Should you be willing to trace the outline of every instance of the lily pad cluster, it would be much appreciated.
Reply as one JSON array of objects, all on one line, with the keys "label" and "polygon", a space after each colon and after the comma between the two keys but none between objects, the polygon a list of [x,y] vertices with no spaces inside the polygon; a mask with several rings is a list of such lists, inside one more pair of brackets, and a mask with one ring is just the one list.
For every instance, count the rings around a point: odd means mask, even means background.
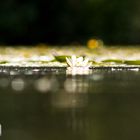
[{"label": "lily pad cluster", "polygon": [[26,47],[22,46],[17,48],[11,47],[1,47],[0,50],[0,66],[21,66],[25,67],[34,66],[42,67],[40,66],[51,67],[98,67],[111,66],[109,67],[116,66],[135,66],[139,67],[140,65],[140,47],[133,47],[135,46],[127,47],[117,47],[119,46],[113,47],[100,47],[95,49],[91,49],[86,47],[69,47],[71,46],[63,47],[50,47],[46,46],[42,47],[39,46],[35,47]]}]

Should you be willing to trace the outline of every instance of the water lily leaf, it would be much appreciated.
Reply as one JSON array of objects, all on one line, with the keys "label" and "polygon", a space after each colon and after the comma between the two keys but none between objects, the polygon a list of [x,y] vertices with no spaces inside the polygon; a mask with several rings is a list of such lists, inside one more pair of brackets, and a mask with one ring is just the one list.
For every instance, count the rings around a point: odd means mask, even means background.
[{"label": "water lily leaf", "polygon": [[62,62],[66,62],[66,57],[70,57],[71,56],[67,56],[63,55],[65,56],[54,56],[57,61]]},{"label": "water lily leaf", "polygon": [[128,65],[140,65],[140,60],[125,60],[125,62],[124,63]]},{"label": "water lily leaf", "polygon": [[103,60],[102,62],[109,63],[109,62],[120,63],[124,63],[124,61],[119,59],[105,59],[107,60]]},{"label": "water lily leaf", "polygon": [[8,61],[0,61],[0,64],[4,64],[8,63]]}]

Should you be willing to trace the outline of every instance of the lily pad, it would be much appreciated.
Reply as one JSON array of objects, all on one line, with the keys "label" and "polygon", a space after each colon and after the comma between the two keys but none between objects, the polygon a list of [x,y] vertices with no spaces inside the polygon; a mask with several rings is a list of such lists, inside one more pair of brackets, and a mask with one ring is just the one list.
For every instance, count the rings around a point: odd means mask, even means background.
[{"label": "lily pad", "polygon": [[54,56],[57,61],[62,62],[66,62],[66,57],[70,57],[71,56],[67,56],[63,55],[64,56]]},{"label": "lily pad", "polygon": [[107,63],[113,62],[116,63],[120,63],[120,64],[124,63],[124,61],[119,59],[105,59],[107,60],[103,60],[102,62]]},{"label": "lily pad", "polygon": [[0,64],[4,64],[8,63],[8,61],[0,61]]},{"label": "lily pad", "polygon": [[125,62],[124,63],[128,65],[140,65],[140,60],[125,60]]}]

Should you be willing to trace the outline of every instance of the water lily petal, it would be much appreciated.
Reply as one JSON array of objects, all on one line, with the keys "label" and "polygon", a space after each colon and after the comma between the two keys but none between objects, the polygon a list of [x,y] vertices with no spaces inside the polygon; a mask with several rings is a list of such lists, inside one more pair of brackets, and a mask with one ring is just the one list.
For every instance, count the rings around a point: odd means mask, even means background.
[{"label": "water lily petal", "polygon": [[89,59],[87,57],[83,62],[83,66],[87,66],[89,61]]},{"label": "water lily petal", "polygon": [[77,57],[77,63],[79,63],[83,62],[83,57],[79,57],[78,59]]},{"label": "water lily petal", "polygon": [[77,59],[75,55],[72,55],[71,59],[72,65],[72,66],[76,66],[77,60],[76,62]]},{"label": "water lily petal", "polygon": [[77,59],[75,55],[72,55],[71,58],[67,58],[66,56],[66,61],[69,66],[73,68],[78,67],[84,67],[82,68],[87,67],[88,68],[89,67],[93,64],[91,63],[89,63],[89,59],[88,58],[84,59],[83,57],[78,57]]},{"label": "water lily petal", "polygon": [[72,67],[73,66],[72,61],[68,58],[66,56],[66,61],[69,66]]}]

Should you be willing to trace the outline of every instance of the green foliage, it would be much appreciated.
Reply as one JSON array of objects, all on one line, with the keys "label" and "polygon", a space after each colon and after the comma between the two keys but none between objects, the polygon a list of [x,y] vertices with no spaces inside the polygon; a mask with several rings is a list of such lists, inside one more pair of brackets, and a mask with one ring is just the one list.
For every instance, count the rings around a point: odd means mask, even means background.
[{"label": "green foliage", "polygon": [[71,57],[69,56],[55,56],[55,59],[60,62],[66,62],[66,57]]}]

